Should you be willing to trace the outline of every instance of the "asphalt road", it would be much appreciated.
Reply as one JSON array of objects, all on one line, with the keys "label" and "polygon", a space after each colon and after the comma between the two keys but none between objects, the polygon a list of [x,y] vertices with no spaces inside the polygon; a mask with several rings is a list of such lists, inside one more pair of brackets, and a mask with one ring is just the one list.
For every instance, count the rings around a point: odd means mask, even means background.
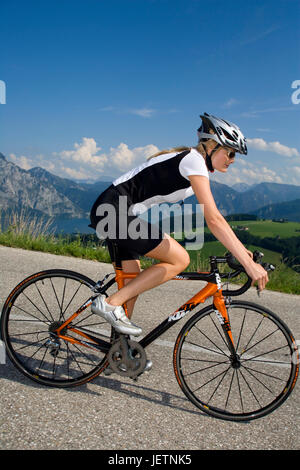
[{"label": "asphalt road", "polygon": [[[1,397],[0,406],[0,448],[8,450],[46,449],[53,450],[150,450],[259,450],[300,449],[300,404],[299,381],[290,397],[280,408],[268,416],[248,423],[236,423],[218,420],[204,414],[185,398],[175,379],[172,364],[173,341],[184,322],[180,323],[147,348],[147,354],[153,361],[153,371],[140,377],[137,382],[118,376],[105,377],[99,376],[87,384],[70,389],[57,389],[41,386],[26,378],[14,368],[8,360],[0,366]],[[27,276],[43,269],[64,268],[83,273],[95,280],[112,271],[112,265],[10,248],[0,246],[0,308],[15,285]],[[133,321],[143,327],[144,334],[149,331],[200,289],[202,282],[172,281],[143,294],[138,300]],[[300,297],[267,291],[258,299],[255,289],[251,289],[241,298],[259,303],[279,314],[292,330],[296,339],[300,341]]]}]

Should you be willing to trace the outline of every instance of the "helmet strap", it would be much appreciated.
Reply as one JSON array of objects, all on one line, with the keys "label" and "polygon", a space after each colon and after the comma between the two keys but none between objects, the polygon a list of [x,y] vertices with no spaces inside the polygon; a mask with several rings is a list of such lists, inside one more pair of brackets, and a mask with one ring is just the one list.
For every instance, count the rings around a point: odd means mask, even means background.
[{"label": "helmet strap", "polygon": [[214,172],[214,169],[212,165],[212,161],[211,159],[213,155],[220,146],[222,145],[218,144],[217,145],[212,151],[210,155],[208,155],[206,148],[206,147],[204,144],[203,146],[205,150],[206,155],[205,159],[208,170],[212,173]]}]

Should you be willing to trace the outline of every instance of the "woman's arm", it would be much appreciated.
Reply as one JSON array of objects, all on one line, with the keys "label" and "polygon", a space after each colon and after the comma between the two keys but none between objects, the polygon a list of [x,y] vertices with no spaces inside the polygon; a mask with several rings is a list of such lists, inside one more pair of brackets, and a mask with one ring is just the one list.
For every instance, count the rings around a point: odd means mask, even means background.
[{"label": "woman's arm", "polygon": [[250,256],[248,251],[236,236],[227,222],[217,208],[210,188],[209,180],[205,176],[193,175],[189,177],[193,189],[199,203],[204,205],[204,216],[208,227],[214,235],[236,258],[244,267],[249,276],[253,279],[253,285],[257,280],[259,289],[262,290],[268,281],[268,276],[266,271],[262,267],[262,266],[254,262]]}]

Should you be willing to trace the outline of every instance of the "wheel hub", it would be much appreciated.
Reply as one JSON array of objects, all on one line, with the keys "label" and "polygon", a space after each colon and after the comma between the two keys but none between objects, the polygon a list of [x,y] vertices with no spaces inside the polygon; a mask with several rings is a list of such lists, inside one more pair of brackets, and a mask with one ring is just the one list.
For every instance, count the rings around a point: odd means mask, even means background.
[{"label": "wheel hub", "polygon": [[235,369],[239,369],[241,366],[240,356],[237,353],[235,356],[231,356],[230,358],[231,362],[231,366]]},{"label": "wheel hub", "polygon": [[[65,322],[59,321],[55,321],[51,323],[49,327],[49,331],[51,336],[57,337],[56,330]],[[67,327],[66,329],[66,327],[61,330],[60,334],[64,335],[66,332]]]}]

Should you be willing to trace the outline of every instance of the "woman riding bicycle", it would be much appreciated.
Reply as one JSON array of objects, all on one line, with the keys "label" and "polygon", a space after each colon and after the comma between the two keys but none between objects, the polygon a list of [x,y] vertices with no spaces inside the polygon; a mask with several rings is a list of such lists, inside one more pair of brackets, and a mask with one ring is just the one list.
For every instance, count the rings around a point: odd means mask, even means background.
[{"label": "woman riding bicycle", "polygon": [[[171,279],[186,268],[190,262],[188,252],[174,239],[167,234],[160,231],[158,237],[151,239],[152,225],[137,217],[141,204],[145,211],[154,204],[165,202],[174,203],[195,194],[198,201],[204,207],[204,217],[208,227],[213,234],[235,257],[243,266],[253,283],[257,282],[259,290],[263,290],[268,280],[268,275],[261,265],[254,262],[251,254],[239,240],[217,208],[209,185],[209,172],[217,171],[226,173],[230,165],[234,163],[235,153],[247,154],[246,140],[238,127],[234,124],[206,113],[201,116],[202,124],[198,131],[198,145],[194,147],[184,147],[160,152],[149,158],[146,162],[118,178],[98,197],[91,211],[91,225],[97,232],[98,236],[106,237],[110,254],[112,249],[111,241],[116,243],[124,272],[135,272],[139,273],[135,278],[128,281],[125,286],[106,299],[104,295],[96,298],[92,305],[92,312],[105,318],[118,332],[138,336],[142,333],[142,329],[130,321],[136,299],[138,295]],[[137,221],[144,236],[137,239],[130,236],[129,229],[124,237],[124,225],[125,215],[127,226]],[[104,224],[104,213],[108,203],[116,211],[107,234]],[[146,256],[160,261],[141,272],[139,256]],[[122,306],[126,301],[128,318]]]}]

